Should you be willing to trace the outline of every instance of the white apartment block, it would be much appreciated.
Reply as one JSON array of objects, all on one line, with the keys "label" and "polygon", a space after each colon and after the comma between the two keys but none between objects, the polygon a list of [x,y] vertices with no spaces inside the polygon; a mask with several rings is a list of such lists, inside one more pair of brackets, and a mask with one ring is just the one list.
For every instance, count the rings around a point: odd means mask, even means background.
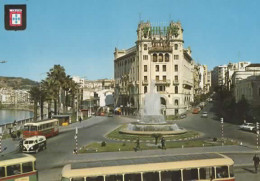
[{"label": "white apartment block", "polygon": [[211,78],[212,80],[211,76],[211,73],[213,72],[209,71],[207,73],[207,81],[206,85],[208,93],[211,89],[212,87]]},{"label": "white apartment block", "polygon": [[236,102],[237,102],[241,100],[243,96],[247,100],[250,105],[255,106],[260,106],[260,76],[250,76],[245,79],[237,81],[234,91],[235,97]]},{"label": "white apartment block", "polygon": [[228,89],[229,91],[231,88],[232,83],[233,85],[232,80],[232,74],[233,76],[234,72],[239,71],[243,71],[241,72],[245,71],[246,66],[250,65],[250,62],[240,62],[236,63],[230,63],[227,65],[227,69],[225,77],[226,78],[225,83],[225,85]]},{"label": "white apartment block", "polygon": [[225,86],[225,81],[226,81],[225,77],[227,69],[227,66],[225,65],[220,65],[222,66],[217,66],[213,69],[211,77],[212,79],[212,84],[213,90],[215,87],[224,86]]},{"label": "white apartment block", "polygon": [[184,48],[183,31],[180,21],[176,23],[172,22],[167,26],[162,27],[158,26],[153,26],[148,22],[142,22],[138,25],[136,46],[126,50],[118,50],[116,47],[114,54],[114,66],[115,88],[114,99],[115,97],[115,105],[129,111],[129,110],[141,113],[143,112],[144,100],[145,93],[149,93],[151,83],[155,81],[156,90],[161,96],[161,112],[165,115],[173,115],[180,114],[186,111],[193,99],[193,72],[194,62],[191,56],[191,52],[190,48],[186,49]]},{"label": "white apartment block", "polygon": [[1,88],[0,91],[0,102],[3,104],[29,104],[30,102],[30,95],[28,91],[29,90],[15,90],[11,88]]}]

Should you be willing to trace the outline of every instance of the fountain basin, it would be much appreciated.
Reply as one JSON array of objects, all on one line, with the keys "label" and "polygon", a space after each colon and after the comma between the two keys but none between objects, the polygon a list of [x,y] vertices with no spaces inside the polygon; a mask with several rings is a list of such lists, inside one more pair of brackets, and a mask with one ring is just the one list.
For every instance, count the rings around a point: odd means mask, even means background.
[{"label": "fountain basin", "polygon": [[161,124],[153,124],[151,123],[147,124],[136,122],[128,124],[127,128],[120,130],[119,132],[123,134],[142,135],[151,135],[155,134],[168,135],[174,135],[183,134],[187,132],[187,130],[183,128],[178,127],[176,124],[163,123]]}]

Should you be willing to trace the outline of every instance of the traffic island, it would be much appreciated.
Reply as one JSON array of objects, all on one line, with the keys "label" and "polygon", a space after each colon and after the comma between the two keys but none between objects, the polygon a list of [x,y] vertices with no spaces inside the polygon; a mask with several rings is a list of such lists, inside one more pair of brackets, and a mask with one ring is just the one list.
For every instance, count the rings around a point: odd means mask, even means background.
[{"label": "traffic island", "polygon": [[[136,151],[147,150],[162,149],[160,140],[157,144],[149,142],[143,142],[145,141],[140,139],[140,149],[136,149],[137,144],[134,140],[130,142],[94,142],[82,147],[79,149],[79,153],[86,153],[105,152],[109,152],[130,151]],[[165,143],[166,149],[178,148],[199,147],[208,147],[226,145],[238,145],[238,142],[233,140],[227,139],[223,140],[219,139],[215,141],[207,139],[203,140],[198,140],[178,141],[166,141]]]}]

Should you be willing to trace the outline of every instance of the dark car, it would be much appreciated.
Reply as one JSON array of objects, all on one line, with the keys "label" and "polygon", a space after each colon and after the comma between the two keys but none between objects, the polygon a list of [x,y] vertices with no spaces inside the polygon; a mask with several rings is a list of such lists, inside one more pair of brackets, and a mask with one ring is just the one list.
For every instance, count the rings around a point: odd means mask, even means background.
[{"label": "dark car", "polygon": [[187,117],[187,115],[188,114],[184,113],[180,115],[179,118],[182,119]]}]

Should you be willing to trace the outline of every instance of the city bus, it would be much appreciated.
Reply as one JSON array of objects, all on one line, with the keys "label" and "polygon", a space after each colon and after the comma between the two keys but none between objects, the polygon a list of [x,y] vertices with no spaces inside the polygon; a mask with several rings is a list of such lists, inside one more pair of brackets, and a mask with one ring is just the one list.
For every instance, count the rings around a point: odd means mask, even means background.
[{"label": "city bus", "polygon": [[0,158],[1,158],[0,165],[0,181],[24,181],[37,181],[38,179],[38,173],[36,169],[36,158],[30,155],[19,153],[21,154],[2,155]]},{"label": "city bus", "polygon": [[230,158],[224,155],[216,153],[206,153],[204,154],[174,155],[172,156],[162,156],[139,158],[116,160],[112,160],[78,163],[68,164],[63,167],[61,181],[200,181],[236,181],[233,172],[233,167],[234,161]]},{"label": "city bus", "polygon": [[28,123],[24,124],[23,135],[24,138],[26,138],[39,135],[45,136],[46,138],[57,135],[59,132],[59,120],[57,119],[47,119],[49,120],[45,120],[37,122]]}]

